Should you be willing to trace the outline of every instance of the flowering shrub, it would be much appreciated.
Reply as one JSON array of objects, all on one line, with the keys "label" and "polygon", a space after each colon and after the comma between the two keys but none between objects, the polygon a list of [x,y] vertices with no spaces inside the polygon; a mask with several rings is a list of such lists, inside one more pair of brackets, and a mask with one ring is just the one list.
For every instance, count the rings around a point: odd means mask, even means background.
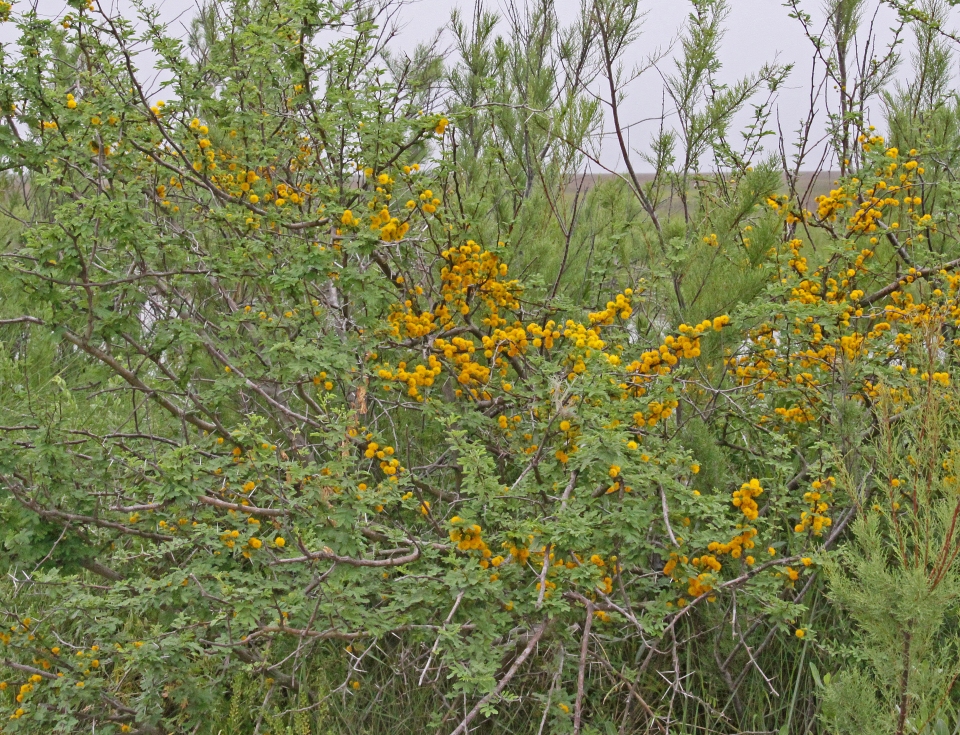
[{"label": "flowering shrub", "polygon": [[[7,115],[0,144],[7,171],[10,243],[3,255],[0,464],[5,578],[0,660],[2,732],[115,732],[320,731],[334,719],[331,707],[375,707],[385,692],[423,690],[423,725],[458,734],[497,712],[532,707],[553,732],[580,731],[585,723],[669,723],[672,695],[695,699],[702,717],[745,717],[717,709],[748,677],[765,677],[755,658],[765,647],[817,644],[808,598],[820,565],[859,507],[874,500],[894,520],[903,500],[864,449],[877,425],[880,395],[907,412],[920,392],[950,400],[960,301],[950,210],[929,205],[923,150],[891,147],[874,131],[860,137],[861,168],[806,210],[803,200],[780,197],[769,169],[746,169],[714,186],[742,208],[739,224],[715,227],[727,205],[709,210],[675,256],[662,229],[643,229],[641,237],[665,247],[597,279],[597,303],[575,299],[524,269],[521,250],[485,188],[459,159],[476,111],[438,106],[431,83],[384,66],[372,17],[291,0],[279,3],[234,2],[191,56],[157,24],[141,29],[82,4],[59,26],[19,14],[18,53],[5,58],[0,93]],[[162,102],[149,92],[133,49],[149,42],[167,79]],[[683,684],[701,638],[716,650],[717,681]]]}]

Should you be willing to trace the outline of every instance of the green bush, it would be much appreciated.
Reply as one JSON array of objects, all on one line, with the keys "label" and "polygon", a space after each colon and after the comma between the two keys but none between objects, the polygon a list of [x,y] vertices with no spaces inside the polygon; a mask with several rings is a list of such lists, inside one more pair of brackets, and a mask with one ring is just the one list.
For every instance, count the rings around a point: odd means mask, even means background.
[{"label": "green bush", "polygon": [[[0,259],[0,351],[1,732],[284,733],[482,732],[901,732],[953,729],[956,615],[953,373],[960,302],[952,162],[956,137],[948,83],[920,73],[912,87],[891,89],[898,46],[861,65],[852,41],[866,36],[865,3],[834,0],[826,35],[812,37],[827,75],[842,91],[829,135],[843,174],[817,198],[803,188],[810,128],[792,160],[764,159],[775,96],[791,69],[772,65],[725,87],[719,81],[725,2],[696,0],[664,87],[678,118],[652,141],[643,176],[621,116],[628,54],[644,23],[636,3],[595,0],[566,28],[547,2],[451,22],[458,56],[447,63],[430,47],[407,57],[393,52],[382,7],[302,0],[239,0],[203,6],[183,41],[143,8],[136,23],[82,2],[54,23],[29,8],[4,10],[18,34],[0,58],[3,253]],[[901,24],[916,26],[919,70],[945,67],[936,5],[902,9]],[[589,181],[603,137],[621,149],[623,168]],[[864,122],[867,106],[885,91],[893,144]],[[736,145],[734,119],[753,104],[754,116]],[[940,133],[927,135],[931,104]]]}]

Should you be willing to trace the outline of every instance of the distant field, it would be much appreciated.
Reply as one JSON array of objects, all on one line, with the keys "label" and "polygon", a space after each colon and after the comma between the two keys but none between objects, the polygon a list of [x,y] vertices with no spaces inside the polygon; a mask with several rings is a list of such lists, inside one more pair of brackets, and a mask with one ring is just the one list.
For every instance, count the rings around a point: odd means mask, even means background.
[{"label": "distant field", "polygon": [[[801,172],[798,182],[798,190],[804,193],[804,201],[810,201],[819,195],[828,193],[835,183],[840,172],[834,171],[810,172]],[[597,184],[606,181],[614,180],[617,176],[613,174],[587,174],[584,178],[585,187],[588,189]],[[653,173],[640,173],[638,178],[642,184],[648,183],[653,180]]]}]

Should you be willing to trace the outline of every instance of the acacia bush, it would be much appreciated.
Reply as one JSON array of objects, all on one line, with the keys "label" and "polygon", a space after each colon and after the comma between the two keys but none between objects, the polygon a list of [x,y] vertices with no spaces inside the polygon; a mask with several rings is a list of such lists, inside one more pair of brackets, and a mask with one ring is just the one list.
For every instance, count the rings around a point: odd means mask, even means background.
[{"label": "acacia bush", "polygon": [[[0,264],[0,529],[3,541],[0,732],[434,732],[835,731],[919,732],[953,727],[957,575],[958,539],[953,375],[960,313],[954,144],[957,112],[944,81],[951,53],[941,4],[901,8],[900,32],[915,27],[917,82],[890,91],[900,52],[849,65],[865,3],[834,0],[823,33],[793,4],[841,98],[829,141],[842,167],[830,191],[815,198],[800,185],[814,147],[807,128],[793,157],[763,158],[775,93],[791,70],[772,65],[728,87],[717,82],[725,3],[696,0],[666,88],[681,121],[650,144],[651,181],[640,177],[620,119],[625,57],[644,20],[634,2],[594,0],[565,28],[547,3],[509,7],[505,37],[490,13],[452,20],[457,59],[446,62],[429,46],[406,58],[391,51],[387,7],[300,0],[236,0],[204,6],[183,41],[142,8],[136,23],[82,1],[55,22],[9,7],[17,41],[3,48],[0,85],[4,247]],[[607,112],[627,171],[588,187]],[[867,105],[886,91],[892,141],[866,123]],[[737,149],[729,130],[750,103],[756,112]],[[919,666],[916,650],[939,650],[935,665]],[[886,613],[908,587],[911,602]]]}]

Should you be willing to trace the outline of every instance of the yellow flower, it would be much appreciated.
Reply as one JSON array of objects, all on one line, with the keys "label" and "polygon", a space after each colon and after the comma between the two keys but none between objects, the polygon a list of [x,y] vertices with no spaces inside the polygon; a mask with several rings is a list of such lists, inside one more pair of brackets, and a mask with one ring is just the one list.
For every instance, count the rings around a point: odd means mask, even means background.
[{"label": "yellow flower", "polygon": [[795,634],[796,637],[800,639],[804,638],[806,633],[804,629],[796,629]]},{"label": "yellow flower", "polygon": [[275,545],[280,548],[284,547],[286,542],[284,538],[279,536],[275,538]]}]

